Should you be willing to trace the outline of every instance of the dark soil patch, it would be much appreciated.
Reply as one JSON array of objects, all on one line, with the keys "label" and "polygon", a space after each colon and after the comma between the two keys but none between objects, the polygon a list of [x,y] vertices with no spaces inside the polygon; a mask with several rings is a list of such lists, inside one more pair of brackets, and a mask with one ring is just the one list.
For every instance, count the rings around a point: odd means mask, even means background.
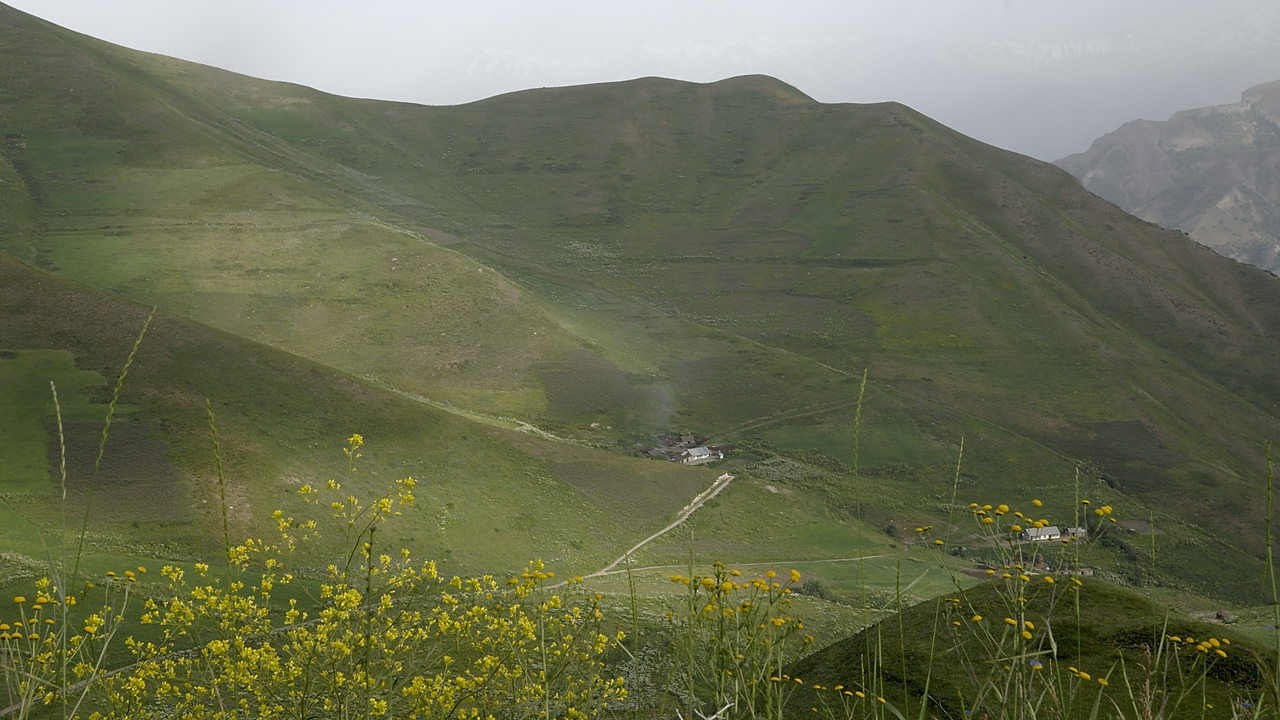
[{"label": "dark soil patch", "polygon": [[1172,450],[1142,422],[1136,420],[1087,423],[1080,426],[1085,432],[1076,432],[1062,443],[1063,449],[1074,455],[1098,461],[1105,465],[1135,462],[1159,466],[1166,466],[1186,461],[1188,458]]},{"label": "dark soil patch", "polygon": [[[67,474],[67,499],[74,504],[89,502],[91,482],[94,486],[91,501],[97,514],[119,521],[171,521],[185,518],[188,513],[189,489],[182,475],[166,458],[167,444],[150,436],[149,426],[127,422],[114,422],[110,429],[96,476],[94,470],[103,428],[102,422],[72,422],[64,424]],[[51,467],[50,474],[57,483],[60,476],[57,424],[50,423],[46,428],[50,438],[49,453]]]},{"label": "dark soil patch", "polygon": [[552,414],[558,418],[573,419],[600,417],[619,409],[625,409],[645,415],[643,409],[647,407],[658,408],[665,404],[663,394],[659,388],[636,387],[631,384],[626,374],[612,363],[587,350],[568,350],[566,361],[533,363],[542,380]]}]

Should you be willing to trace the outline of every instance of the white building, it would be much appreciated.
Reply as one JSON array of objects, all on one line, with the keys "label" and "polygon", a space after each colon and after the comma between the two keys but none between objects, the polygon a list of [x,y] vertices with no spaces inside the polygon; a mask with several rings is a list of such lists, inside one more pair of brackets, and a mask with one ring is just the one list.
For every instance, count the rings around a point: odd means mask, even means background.
[{"label": "white building", "polygon": [[695,447],[681,453],[677,460],[684,464],[701,464],[723,459],[723,452],[713,451],[705,447]]},{"label": "white building", "polygon": [[1020,537],[1023,542],[1040,542],[1060,539],[1063,535],[1057,526],[1047,526],[1040,528],[1030,527],[1023,530]]}]

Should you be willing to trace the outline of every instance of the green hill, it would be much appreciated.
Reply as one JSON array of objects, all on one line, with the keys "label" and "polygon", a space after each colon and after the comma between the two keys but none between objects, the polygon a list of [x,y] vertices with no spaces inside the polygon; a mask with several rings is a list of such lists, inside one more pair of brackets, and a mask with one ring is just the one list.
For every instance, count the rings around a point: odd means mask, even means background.
[{"label": "green hill", "polygon": [[[841,707],[838,686],[883,699],[911,717],[928,694],[928,715],[959,717],[988,710],[1019,708],[1016,698],[1027,699],[1021,710],[1030,705],[1068,717],[1093,717],[1095,700],[1104,713],[1149,713],[1173,716],[1229,718],[1249,707],[1266,685],[1255,661],[1258,643],[1237,631],[1180,616],[1128,590],[1092,580],[1078,589],[1040,587],[1020,609],[1010,608],[1007,592],[999,582],[910,609],[808,655],[788,668],[789,675],[804,681],[787,700],[794,713],[816,705]],[[1193,644],[1212,638],[1223,654],[1198,652]],[[1018,640],[1016,628],[1028,627],[1026,640]]]},{"label": "green hill", "polygon": [[[251,504],[234,517],[252,529],[296,478],[320,472],[353,430],[381,444],[379,473],[418,472],[441,480],[410,539],[477,569],[538,554],[589,570],[660,527],[722,471],[740,479],[691,520],[701,558],[741,562],[845,557],[898,541],[878,531],[945,519],[954,500],[1075,502],[1078,494],[1114,504],[1119,515],[1155,521],[1158,534],[1118,539],[1098,561],[1128,583],[1169,585],[1237,603],[1261,599],[1263,447],[1277,432],[1280,289],[1274,277],[1221,258],[1181,236],[1127,216],[1054,167],[970,140],[900,105],[822,105],[772,78],[745,77],[704,85],[657,79],[516,93],[460,107],[431,107],[348,99],[110,46],[0,6],[1,250],[22,282],[5,283],[5,350],[70,350],[79,368],[111,377],[149,305],[192,340],[166,345],[158,328],[144,344],[126,399],[178,478],[205,492],[210,460],[202,436],[204,396],[228,423],[225,451]],[[675,431],[736,447],[714,471],[639,460],[633,448]],[[687,540],[661,540],[647,549],[655,563],[688,555]],[[174,512],[194,512],[204,496],[183,491]],[[48,306],[40,321],[25,321],[24,302]],[[870,377],[856,427],[862,371]],[[115,354],[93,338],[110,330]],[[517,431],[532,426],[561,443]]]}]

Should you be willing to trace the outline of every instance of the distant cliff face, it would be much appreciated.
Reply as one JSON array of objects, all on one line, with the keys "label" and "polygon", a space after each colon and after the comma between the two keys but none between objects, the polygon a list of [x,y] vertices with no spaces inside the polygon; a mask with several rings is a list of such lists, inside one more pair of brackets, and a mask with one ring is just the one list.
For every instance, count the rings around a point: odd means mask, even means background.
[{"label": "distant cliff face", "polygon": [[1149,221],[1187,232],[1191,237],[1225,255],[1275,272],[1280,271],[1280,80],[1247,89],[1239,103],[1179,112],[1164,122],[1136,120],[1095,141],[1088,151],[1063,158],[1054,163],[1078,177],[1090,191]]}]

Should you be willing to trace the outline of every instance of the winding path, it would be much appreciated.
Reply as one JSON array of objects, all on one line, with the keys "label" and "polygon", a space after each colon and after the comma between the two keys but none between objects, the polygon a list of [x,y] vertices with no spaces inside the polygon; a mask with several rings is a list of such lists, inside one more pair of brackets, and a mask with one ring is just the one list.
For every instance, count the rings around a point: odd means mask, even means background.
[{"label": "winding path", "polygon": [[[734,476],[726,473],[719,476],[713,484],[707,489],[695,496],[693,500],[681,510],[674,521],[638,543],[621,556],[603,568],[583,576],[583,578],[596,577],[608,574],[617,566],[645,545],[675,528],[681,524],[708,501],[716,496],[733,480]],[[547,586],[551,588],[566,585],[567,581]]]}]

